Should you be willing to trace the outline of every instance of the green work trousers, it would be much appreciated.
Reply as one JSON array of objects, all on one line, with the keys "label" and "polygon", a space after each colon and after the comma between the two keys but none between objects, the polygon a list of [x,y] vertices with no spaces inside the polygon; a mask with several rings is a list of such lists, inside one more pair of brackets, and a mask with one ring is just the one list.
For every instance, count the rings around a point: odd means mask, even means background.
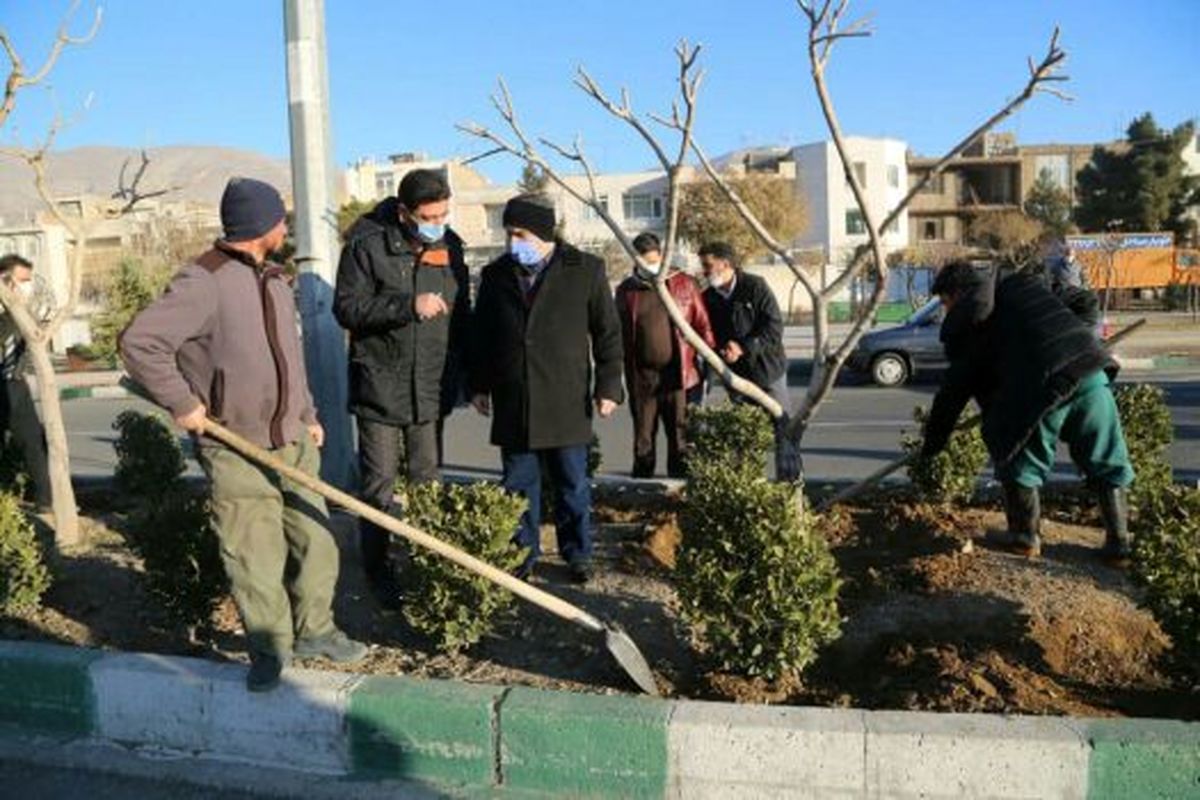
[{"label": "green work trousers", "polygon": [[[214,524],[220,543],[222,558],[245,629],[251,654],[275,655],[286,660],[291,655],[294,638],[320,637],[333,631],[332,601],[339,568],[339,552],[328,526],[328,515],[324,498],[225,447],[205,440],[199,448],[201,463],[211,481]],[[314,476],[318,473],[319,449],[306,433],[299,442],[270,451],[287,464]]]},{"label": "green work trousers", "polygon": [[1072,460],[1093,486],[1125,487],[1132,482],[1134,475],[1115,402],[1106,373],[1102,370],[1085,378],[1071,397],[1045,415],[1025,445],[1011,461],[997,470],[999,479],[1030,488],[1041,487],[1056,463],[1056,444],[1060,439],[1067,443]]}]

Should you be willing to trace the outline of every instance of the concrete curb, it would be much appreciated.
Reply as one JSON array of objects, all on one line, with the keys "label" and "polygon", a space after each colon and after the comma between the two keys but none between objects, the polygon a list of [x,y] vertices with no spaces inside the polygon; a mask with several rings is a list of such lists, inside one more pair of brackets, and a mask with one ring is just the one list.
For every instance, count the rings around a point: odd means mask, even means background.
[{"label": "concrete curb", "polygon": [[188,658],[121,654],[43,644],[0,642],[0,724],[22,737],[52,737],[62,747],[110,747],[198,764],[254,765],[272,774],[307,775],[329,790],[400,781],[467,796],[573,796],[672,798],[785,797],[1195,797],[1200,790],[1200,724],[1150,720],[1099,720],[767,707],[583,694],[292,669],[285,674],[285,686],[264,696],[244,691],[244,668]]}]

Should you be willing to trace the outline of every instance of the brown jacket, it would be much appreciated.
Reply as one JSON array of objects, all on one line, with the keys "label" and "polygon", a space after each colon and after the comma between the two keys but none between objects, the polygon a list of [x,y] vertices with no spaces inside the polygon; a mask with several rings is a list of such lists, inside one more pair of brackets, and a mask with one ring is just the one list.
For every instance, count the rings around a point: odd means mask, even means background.
[{"label": "brown jacket", "polygon": [[251,258],[220,243],[177,272],[165,293],[133,320],[120,337],[120,354],[131,377],[147,389],[154,399],[176,416],[186,415],[203,402],[210,416],[261,447],[278,448],[295,442],[317,418],[307,381],[292,288],[277,265],[256,265]]},{"label": "brown jacket", "polygon": [[[638,366],[636,362],[637,345],[636,336],[636,321],[639,302],[660,302],[652,285],[634,276],[629,276],[618,286],[615,299],[622,325],[627,382],[631,385]],[[717,348],[708,314],[699,287],[694,278],[683,272],[673,271],[666,280],[667,287],[685,319],[710,348]],[[687,391],[701,382],[701,375],[696,363],[696,351],[687,341],[679,330],[671,325],[679,353],[680,387]]]}]

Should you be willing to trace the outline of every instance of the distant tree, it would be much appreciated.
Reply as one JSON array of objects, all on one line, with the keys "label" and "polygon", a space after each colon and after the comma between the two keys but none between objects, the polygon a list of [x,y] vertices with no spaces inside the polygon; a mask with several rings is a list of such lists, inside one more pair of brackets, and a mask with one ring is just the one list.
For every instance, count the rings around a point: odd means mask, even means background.
[{"label": "distant tree", "polygon": [[1046,236],[1058,239],[1069,233],[1072,227],[1071,216],[1071,201],[1067,192],[1057,185],[1048,169],[1043,169],[1031,187],[1024,204],[1024,211],[1027,216],[1041,224],[1043,232]]},{"label": "distant tree", "polygon": [[373,207],[372,203],[356,199],[352,199],[339,208],[337,214],[337,221],[340,239],[344,240],[347,233],[352,225],[364,214],[370,211]]},{"label": "distant tree", "polygon": [[1020,211],[1007,210],[1003,211],[980,213],[971,220],[967,232],[967,239],[969,243],[992,251],[1003,260],[1013,262],[1023,262],[1029,255],[1043,233],[1043,227],[1040,222]]},{"label": "distant tree", "polygon": [[[732,245],[740,258],[747,260],[767,253],[769,249],[759,234],[747,224],[741,213],[728,199],[726,191],[712,181],[686,183],[681,186],[679,234],[695,248],[708,241],[724,240]],[[767,175],[749,174],[744,176],[728,177],[728,183],[775,239],[782,242],[790,242],[807,227],[807,210],[803,201],[797,195],[792,181]]]},{"label": "distant tree", "polygon": [[1170,131],[1160,129],[1149,112],[1130,123],[1124,146],[1115,148],[1096,147],[1092,159],[1078,174],[1079,204],[1074,217],[1082,230],[1096,232],[1108,230],[1131,231],[1153,231],[1168,230],[1185,235],[1191,226],[1184,213],[1189,205],[1197,200],[1197,177],[1185,175],[1184,149],[1194,140],[1195,123],[1187,122]]},{"label": "distant tree", "polygon": [[137,314],[157,298],[170,280],[172,269],[167,266],[152,267],[135,258],[126,258],[121,261],[117,270],[109,277],[103,291],[105,308],[90,319],[92,351],[104,359],[115,359],[117,355],[117,338],[121,332]]},{"label": "distant tree", "polygon": [[518,186],[523,193],[541,193],[545,191],[549,183],[549,179],[543,170],[539,167],[531,163],[526,163],[523,168],[520,178],[518,182]]}]

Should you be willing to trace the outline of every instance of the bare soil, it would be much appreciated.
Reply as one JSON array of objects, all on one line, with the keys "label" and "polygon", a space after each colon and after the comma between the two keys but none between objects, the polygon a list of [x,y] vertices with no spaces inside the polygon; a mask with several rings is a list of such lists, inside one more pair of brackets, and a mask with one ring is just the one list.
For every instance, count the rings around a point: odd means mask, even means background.
[{"label": "bare soil", "polygon": [[[596,574],[587,586],[573,585],[557,557],[552,527],[542,531],[546,559],[534,579],[539,586],[624,627],[643,650],[667,696],[861,708],[1200,719],[1200,693],[1172,663],[1169,640],[1137,601],[1139,592],[1124,572],[1104,566],[1095,556],[1103,537],[1093,518],[1068,497],[1053,505],[1044,526],[1044,557],[1032,561],[1003,552],[994,541],[1004,524],[1000,509],[984,505],[951,512],[914,503],[899,494],[885,494],[839,512],[825,527],[846,582],[842,593],[843,637],[827,648],[802,677],[770,684],[711,672],[678,619],[671,572],[682,534],[678,526],[679,497],[644,489],[608,490],[597,497]],[[335,514],[333,527],[344,557],[335,612],[347,633],[372,645],[368,660],[351,668],[358,673],[407,675],[607,693],[633,691],[596,636],[524,603],[488,637],[462,655],[441,654],[397,615],[379,610],[357,565],[353,519]],[[90,545],[58,559],[55,582],[40,612],[19,618],[0,618],[0,637],[50,641],[110,649],[193,655],[220,660],[245,661],[244,643],[233,602],[225,600],[214,616],[215,637],[200,644],[168,626],[140,588],[141,565],[121,535],[123,515],[97,510],[108,505],[105,498],[84,497]],[[335,668],[313,660],[304,666]]]}]

